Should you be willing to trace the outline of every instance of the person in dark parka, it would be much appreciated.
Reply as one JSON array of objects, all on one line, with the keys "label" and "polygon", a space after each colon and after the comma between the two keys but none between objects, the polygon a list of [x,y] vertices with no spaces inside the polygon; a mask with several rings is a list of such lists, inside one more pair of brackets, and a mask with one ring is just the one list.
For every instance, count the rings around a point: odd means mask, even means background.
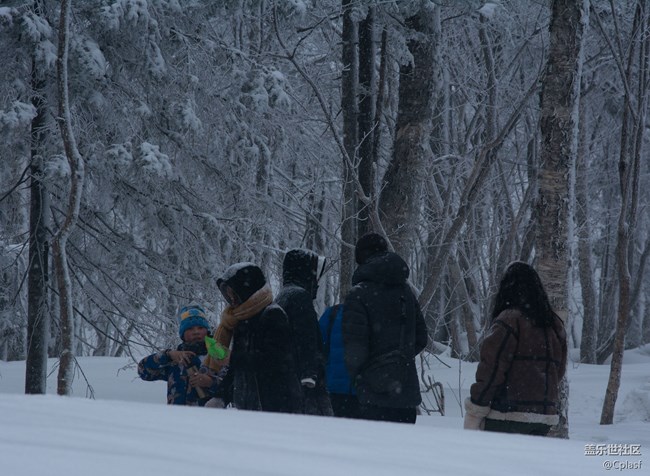
[{"label": "person in dark parka", "polygon": [[500,283],[492,313],[492,322],[481,345],[480,358],[476,373],[476,382],[470,387],[470,397],[465,400],[465,413],[464,428],[471,429],[545,436],[553,425],[558,423],[559,386],[565,372],[567,360],[567,350],[566,335],[562,321],[553,310],[538,274],[529,264],[515,261],[508,266]]},{"label": "person in dark parka", "polygon": [[[215,332],[215,340],[226,348],[232,344],[227,373],[222,383],[224,391],[221,397],[226,405],[232,403],[237,409],[290,413],[302,413],[300,386],[296,371],[289,323],[286,314],[281,307],[272,303],[273,299],[272,293],[260,268],[252,263],[238,263],[228,268],[217,284],[228,305],[223,311],[220,324]],[[208,361],[207,365],[211,367],[215,362]]]},{"label": "person in dark parka", "polygon": [[283,308],[287,314],[292,332],[298,375],[301,385],[304,413],[315,415],[333,416],[333,412],[326,387],[325,376],[325,359],[322,339],[318,322],[318,316],[314,308],[313,301],[317,296],[318,281],[322,274],[324,267],[325,259],[308,250],[300,249],[293,249],[286,253],[283,262],[283,286],[276,298],[276,303]]},{"label": "person in dark parka", "polygon": [[[353,274],[353,288],[345,298],[343,316],[343,338],[346,364],[350,375],[355,384],[363,418],[367,419],[411,423],[415,423],[417,412],[416,408],[422,402],[414,357],[425,348],[428,340],[426,325],[417,300],[408,282],[409,268],[402,258],[392,252],[387,251],[387,242],[381,235],[370,233],[360,238],[355,248],[355,259],[359,266]],[[398,377],[386,384],[376,375],[369,374],[368,369],[382,361],[386,355],[400,349],[406,359],[394,365],[400,367],[392,370]]]}]

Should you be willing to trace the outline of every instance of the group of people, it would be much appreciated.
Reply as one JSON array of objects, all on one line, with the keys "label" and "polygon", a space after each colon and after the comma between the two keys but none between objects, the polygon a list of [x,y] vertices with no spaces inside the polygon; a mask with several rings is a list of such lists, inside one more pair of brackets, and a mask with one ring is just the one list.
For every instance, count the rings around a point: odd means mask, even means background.
[{"label": "group of people", "polygon": [[[166,380],[168,384],[167,402],[171,404],[225,407],[230,405],[239,409],[357,418],[415,424],[421,397],[415,357],[426,348],[428,335],[424,317],[408,279],[410,269],[401,257],[388,249],[388,242],[380,235],[372,232],[360,238],[355,247],[356,268],[351,289],[343,303],[327,308],[319,319],[313,304],[326,260],[309,250],[295,249],[284,254],[281,288],[275,299],[261,268],[252,263],[239,263],[229,267],[216,283],[227,305],[213,334],[202,306],[190,305],[179,310],[179,346],[144,357],[137,368],[143,380]],[[558,387],[566,366],[566,338],[561,320],[554,314],[537,272],[526,263],[511,263],[501,281],[490,324],[483,341],[475,382],[465,403],[465,428],[545,435],[558,418]]]}]

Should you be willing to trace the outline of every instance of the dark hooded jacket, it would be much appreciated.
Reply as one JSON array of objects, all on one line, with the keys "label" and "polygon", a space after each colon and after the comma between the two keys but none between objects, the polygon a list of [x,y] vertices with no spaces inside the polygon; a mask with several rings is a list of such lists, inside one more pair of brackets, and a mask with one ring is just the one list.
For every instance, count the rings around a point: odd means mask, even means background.
[{"label": "dark hooded jacket", "polygon": [[313,300],[316,296],[318,278],[317,274],[319,259],[318,255],[307,250],[291,250],[285,256],[283,264],[283,286],[276,298],[276,302],[287,314],[291,329],[291,333],[294,347],[295,363],[298,374],[299,380],[313,379],[317,385],[312,389],[302,386],[304,411],[308,414],[325,415],[332,415],[331,407],[327,393],[325,378],[325,359],[321,334],[318,322],[318,316],[314,308]]},{"label": "dark hooded jacket", "polygon": [[[420,404],[421,398],[415,362],[415,356],[423,350],[427,343],[427,331],[425,322],[417,300],[407,281],[409,270],[408,266],[397,254],[390,252],[382,252],[374,255],[358,267],[353,276],[353,288],[345,299],[343,315],[343,336],[346,364],[351,377],[355,383],[360,404],[394,408],[411,408]],[[388,392],[379,392],[373,389],[375,382],[369,382],[363,375],[363,369],[381,356],[399,349],[403,326],[404,337],[401,347],[408,359],[402,370],[403,382],[397,387]]]}]

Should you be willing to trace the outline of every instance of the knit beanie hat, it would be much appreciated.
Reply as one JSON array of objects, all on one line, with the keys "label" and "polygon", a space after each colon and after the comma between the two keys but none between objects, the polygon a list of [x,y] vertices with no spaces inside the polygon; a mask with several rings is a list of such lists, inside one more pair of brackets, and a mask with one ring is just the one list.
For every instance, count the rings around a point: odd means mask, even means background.
[{"label": "knit beanie hat", "polygon": [[355,260],[357,264],[363,264],[372,256],[378,253],[385,252],[388,250],[388,246],[384,237],[376,233],[367,233],[358,240],[355,249]]},{"label": "knit beanie hat", "polygon": [[198,326],[203,327],[209,330],[210,328],[205,315],[205,310],[201,307],[197,305],[189,305],[181,308],[178,315],[179,325],[179,335],[182,340],[185,332],[192,327]]}]

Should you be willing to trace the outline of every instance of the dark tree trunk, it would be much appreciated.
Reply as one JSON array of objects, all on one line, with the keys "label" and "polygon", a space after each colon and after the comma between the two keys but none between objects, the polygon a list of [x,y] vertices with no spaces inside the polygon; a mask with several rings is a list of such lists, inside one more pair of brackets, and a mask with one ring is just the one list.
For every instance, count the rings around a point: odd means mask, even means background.
[{"label": "dark tree trunk", "polygon": [[30,205],[29,246],[27,344],[25,390],[26,394],[46,394],[47,357],[50,328],[48,308],[48,217],[48,196],[43,180],[42,164],[43,146],[46,124],[45,102],[43,96],[43,81],[38,78],[35,61],[32,60],[32,88],[34,92],[32,103],[38,112],[31,124]]},{"label": "dark tree trunk", "polygon": [[342,0],[343,14],[342,57],[343,68],[342,79],[343,143],[349,160],[344,160],[343,167],[343,183],[341,240],[339,297],[342,302],[350,287],[354,265],[354,245],[356,241],[356,217],[358,212],[356,189],[356,171],[354,167],[358,142],[358,129],[357,125],[358,115],[357,97],[358,83],[358,55],[357,51],[358,35],[358,26],[352,18],[352,0]]},{"label": "dark tree trunk", "polygon": [[396,252],[405,258],[409,257],[413,244],[414,232],[420,206],[424,161],[431,156],[429,140],[432,126],[434,77],[432,27],[435,23],[430,9],[422,8],[419,13],[407,19],[405,24],[418,35],[408,41],[408,47],[414,62],[400,66],[399,104],[392,159],[385,174],[380,199],[380,209],[385,229],[391,240]]},{"label": "dark tree trunk", "polygon": [[[375,8],[370,6],[367,17],[359,24],[359,73],[358,102],[359,106],[358,123],[359,155],[358,176],[361,187],[365,195],[371,199],[371,204],[374,197],[374,160],[373,151],[375,130],[375,65],[376,49],[374,36],[375,24]],[[370,215],[372,211],[367,205],[360,207],[357,224],[358,236],[373,231]]]}]

